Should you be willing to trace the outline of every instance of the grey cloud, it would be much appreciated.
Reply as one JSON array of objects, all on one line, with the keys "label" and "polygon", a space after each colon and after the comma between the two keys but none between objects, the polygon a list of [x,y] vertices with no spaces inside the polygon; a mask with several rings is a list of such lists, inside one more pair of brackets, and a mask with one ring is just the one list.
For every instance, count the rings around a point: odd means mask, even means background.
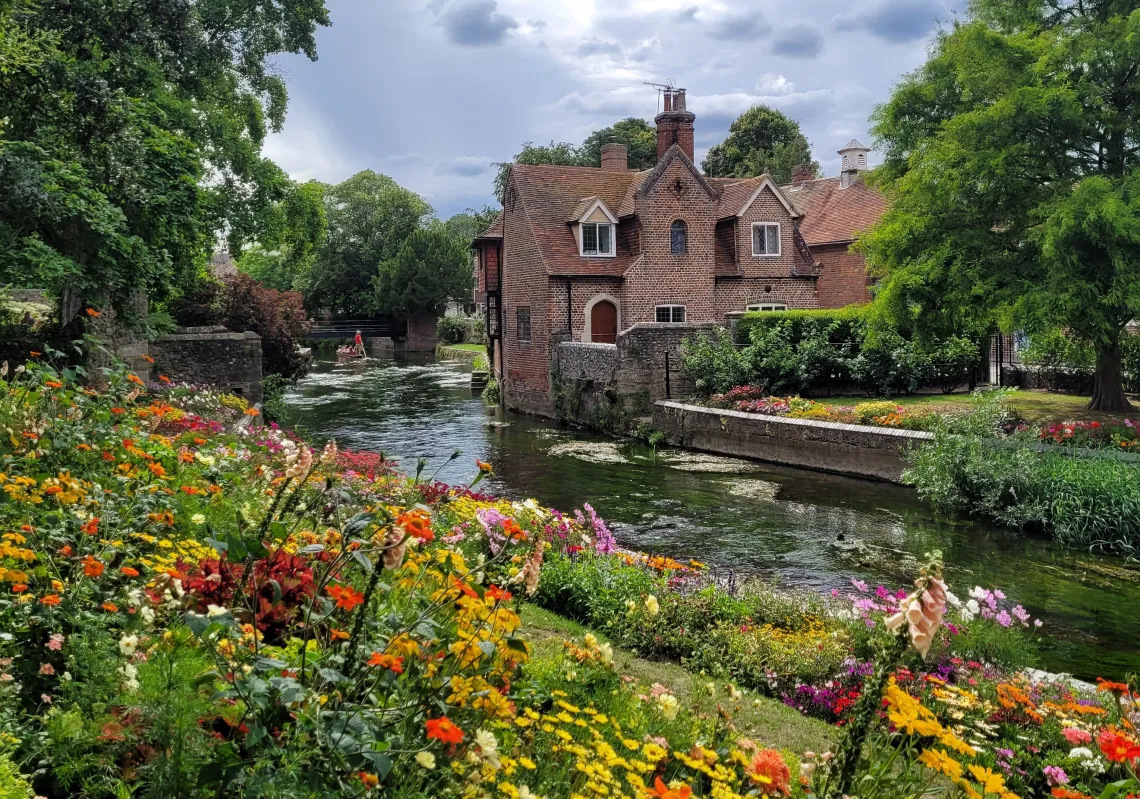
[{"label": "grey cloud", "polygon": [[501,43],[509,30],[519,27],[519,23],[513,18],[497,11],[497,0],[454,0],[442,8],[438,20],[449,40],[457,44],[468,46],[494,45]]},{"label": "grey cloud", "polygon": [[809,59],[814,58],[822,52],[824,41],[820,31],[812,25],[800,24],[788,27],[778,32],[773,42],[772,50],[774,54],[792,58],[798,58]]},{"label": "grey cloud", "polygon": [[628,56],[630,61],[641,63],[647,61],[652,57],[654,50],[658,49],[660,42],[658,39],[652,39],[643,42],[632,50]]},{"label": "grey cloud", "polygon": [[925,38],[936,25],[940,16],[946,13],[946,8],[935,0],[886,0],[858,13],[841,15],[835,19],[835,28],[841,31],[864,30],[880,38],[893,42],[905,42]]},{"label": "grey cloud", "polygon": [[676,13],[672,19],[676,22],[692,22],[696,20],[696,16],[699,10],[699,7],[694,5],[681,10]]},{"label": "grey cloud", "polygon": [[577,49],[577,53],[581,56],[608,55],[616,58],[622,56],[622,48],[616,41],[608,41],[595,38],[582,40]]},{"label": "grey cloud", "polygon": [[765,25],[762,13],[757,10],[739,14],[732,14],[720,18],[710,25],[708,32],[713,38],[723,40],[751,40],[766,36],[769,32]]},{"label": "grey cloud", "polygon": [[465,177],[473,177],[484,173],[492,168],[492,159],[482,156],[460,156],[436,164],[435,172],[439,174],[447,174]]},{"label": "grey cloud", "polygon": [[535,30],[540,30],[544,29],[549,26],[544,20],[538,19],[531,20],[527,20],[527,25],[531,28]]}]

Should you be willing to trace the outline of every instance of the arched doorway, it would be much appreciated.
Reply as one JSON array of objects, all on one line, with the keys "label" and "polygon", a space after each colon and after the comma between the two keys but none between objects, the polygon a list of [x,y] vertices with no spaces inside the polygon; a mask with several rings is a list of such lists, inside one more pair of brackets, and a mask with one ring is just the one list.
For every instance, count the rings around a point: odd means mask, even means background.
[{"label": "arched doorway", "polygon": [[615,344],[618,326],[618,314],[616,305],[608,299],[601,299],[594,303],[589,311],[590,329],[589,341],[595,343]]}]

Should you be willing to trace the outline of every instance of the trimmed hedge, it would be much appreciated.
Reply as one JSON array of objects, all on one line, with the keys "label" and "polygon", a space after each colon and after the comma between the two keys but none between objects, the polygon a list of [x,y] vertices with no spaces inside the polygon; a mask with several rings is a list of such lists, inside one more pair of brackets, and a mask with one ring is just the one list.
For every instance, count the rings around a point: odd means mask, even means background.
[{"label": "trimmed hedge", "polygon": [[840,309],[796,310],[769,312],[749,312],[743,315],[737,324],[735,338],[737,344],[745,345],[751,343],[754,329],[768,329],[790,325],[791,338],[798,341],[818,333],[825,333],[829,342],[834,344],[852,341],[863,341],[867,305],[851,305]]}]

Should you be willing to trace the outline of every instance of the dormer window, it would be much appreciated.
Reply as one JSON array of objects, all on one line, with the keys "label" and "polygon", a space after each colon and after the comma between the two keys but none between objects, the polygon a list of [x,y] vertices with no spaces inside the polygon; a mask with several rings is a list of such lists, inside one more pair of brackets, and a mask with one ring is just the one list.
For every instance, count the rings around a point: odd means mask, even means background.
[{"label": "dormer window", "polygon": [[581,225],[581,253],[585,256],[610,256],[614,255],[613,244],[614,238],[613,225],[608,223],[587,222]]}]

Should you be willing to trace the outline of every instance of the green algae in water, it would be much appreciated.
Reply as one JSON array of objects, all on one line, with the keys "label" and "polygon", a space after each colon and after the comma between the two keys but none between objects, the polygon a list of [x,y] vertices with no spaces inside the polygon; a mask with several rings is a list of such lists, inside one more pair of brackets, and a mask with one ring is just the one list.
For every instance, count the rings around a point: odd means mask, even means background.
[{"label": "green algae in water", "polygon": [[663,465],[676,470],[698,473],[731,474],[750,474],[764,471],[764,467],[752,462],[735,458],[702,453],[677,450],[666,450],[657,453],[657,461]]},{"label": "green algae in water", "polygon": [[619,445],[612,442],[584,441],[573,441],[556,445],[548,449],[547,453],[554,457],[572,457],[589,463],[602,464],[628,464],[629,460],[621,453]]}]

